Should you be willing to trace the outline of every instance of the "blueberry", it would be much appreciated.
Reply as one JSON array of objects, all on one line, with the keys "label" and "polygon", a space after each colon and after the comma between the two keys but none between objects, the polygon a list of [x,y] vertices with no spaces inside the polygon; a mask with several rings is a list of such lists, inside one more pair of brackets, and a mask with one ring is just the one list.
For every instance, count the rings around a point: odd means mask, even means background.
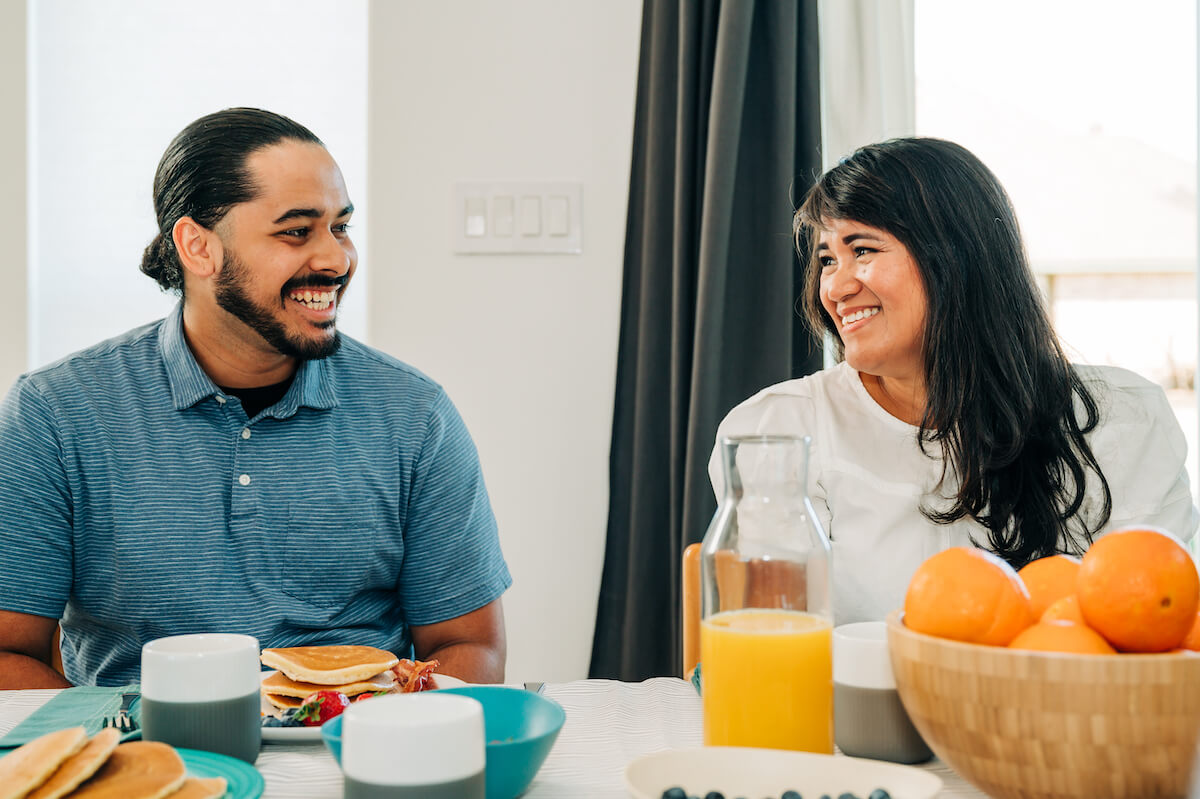
[{"label": "blueberry", "polygon": [[717,791],[711,791],[705,795],[704,799],[725,799],[724,795]]},{"label": "blueberry", "polygon": [[846,792],[839,795],[837,799],[859,799],[854,793]]},{"label": "blueberry", "polygon": [[686,792],[680,787],[673,787],[664,791],[660,799],[687,799]]},{"label": "blueberry", "polygon": [[787,790],[781,795],[780,799],[803,799],[800,793],[794,790]]},{"label": "blueberry", "polygon": [[868,799],[891,799],[890,794],[886,790],[882,789],[876,789],[869,795]]}]

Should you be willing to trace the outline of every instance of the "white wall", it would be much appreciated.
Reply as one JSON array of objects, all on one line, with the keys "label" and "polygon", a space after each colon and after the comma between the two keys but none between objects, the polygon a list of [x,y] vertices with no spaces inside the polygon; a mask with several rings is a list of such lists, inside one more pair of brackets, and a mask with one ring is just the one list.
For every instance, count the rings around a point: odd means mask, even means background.
[{"label": "white wall", "polygon": [[[27,365],[35,366],[160,315],[174,302],[138,271],[141,250],[153,235],[152,172],[171,137],[191,119],[218,108],[242,104],[266,106],[293,116],[324,138],[343,168],[353,200],[374,220],[369,231],[360,217],[354,233],[364,258],[341,319],[341,328],[423,369],[446,386],[476,438],[515,584],[505,600],[510,646],[509,679],[565,680],[586,676],[606,533],[608,463],[641,7],[641,0],[460,0],[432,3],[355,0],[331,15],[325,0],[213,0],[201,6],[140,0],[35,0],[31,35],[33,159],[30,251],[41,279],[31,288],[28,319],[21,303],[0,318],[0,382],[6,387]],[[574,256],[454,256],[450,251],[451,184],[464,180],[565,180],[583,184],[583,255]],[[25,295],[25,80],[25,0],[0,0],[0,49],[6,80],[0,90],[7,112],[0,124],[0,230],[7,245],[0,269],[10,294]]]},{"label": "white wall", "polygon": [[[366,0],[344,0],[332,14],[327,0],[207,0],[203,3],[164,3],[157,0],[37,0],[31,3],[31,181],[34,191],[30,244],[36,264],[30,289],[29,357],[32,368],[166,314],[177,301],[139,271],[141,253],[157,231],[152,204],[152,181],[157,162],[173,137],[190,121],[221,108],[244,105],[264,107],[295,118],[322,138],[342,167],[352,199],[366,194]],[[365,335],[367,267],[359,272],[342,314],[341,329],[354,336]],[[365,214],[355,214],[355,235],[367,235]],[[4,26],[4,38],[25,32]],[[2,0],[7,5],[24,9],[24,1]],[[23,82],[6,79],[5,93]],[[14,57],[8,47],[2,49],[6,62]]]},{"label": "white wall", "polygon": [[[479,449],[514,584],[505,601],[509,640],[508,680],[563,680],[586,677],[605,542],[608,464],[641,9],[640,0],[523,0],[516,2],[395,3],[376,0],[370,6],[369,138],[372,276],[370,341],[441,381],[464,416]],[[456,256],[451,253],[451,193],[454,182],[474,180],[563,180],[583,183],[583,254],[576,256]]]},{"label": "white wall", "polygon": [[4,258],[0,260],[0,281],[10,298],[6,312],[0,315],[0,387],[7,387],[26,367],[26,299],[27,294],[26,255],[27,222],[26,205],[26,0],[0,0],[0,18],[5,21],[0,27],[0,74],[6,77],[0,84],[0,108],[4,109],[4,123],[0,125],[0,241],[4,242]]}]

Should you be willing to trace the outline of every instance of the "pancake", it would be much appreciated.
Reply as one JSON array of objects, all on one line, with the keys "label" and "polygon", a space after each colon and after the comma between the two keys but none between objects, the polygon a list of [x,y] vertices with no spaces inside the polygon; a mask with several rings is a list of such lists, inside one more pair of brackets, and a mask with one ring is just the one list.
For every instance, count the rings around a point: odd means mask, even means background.
[{"label": "pancake", "polygon": [[159,742],[136,741],[119,745],[97,773],[70,795],[70,799],[160,799],[173,793],[184,783],[187,768],[178,754],[170,745]]},{"label": "pancake", "polygon": [[265,692],[280,696],[297,697],[302,699],[320,690],[334,690],[350,696],[368,692],[389,691],[395,687],[395,675],[390,671],[384,671],[367,679],[336,685],[320,684],[308,682],[299,682],[291,679],[282,672],[276,672],[262,681],[262,687]]},{"label": "pancake", "polygon": [[83,727],[74,727],[46,734],[12,751],[0,759],[0,799],[19,799],[45,782],[69,758],[81,750],[87,742],[87,734]]},{"label": "pancake", "polygon": [[62,763],[46,782],[27,795],[26,799],[58,799],[68,794],[102,767],[120,742],[121,732],[115,728],[110,727],[101,730],[78,752]]},{"label": "pancake", "polygon": [[352,683],[369,678],[391,668],[399,663],[399,659],[391,653],[374,647],[345,645],[341,646],[318,646],[263,649],[260,662],[283,673],[294,681],[312,683],[324,686]]},{"label": "pancake", "polygon": [[281,696],[264,692],[264,695],[269,703],[275,707],[286,710],[298,708],[302,706],[302,699],[297,697]]},{"label": "pancake", "polygon": [[218,799],[226,795],[227,785],[226,780],[220,777],[204,779],[189,777],[176,792],[169,794],[168,799]]}]

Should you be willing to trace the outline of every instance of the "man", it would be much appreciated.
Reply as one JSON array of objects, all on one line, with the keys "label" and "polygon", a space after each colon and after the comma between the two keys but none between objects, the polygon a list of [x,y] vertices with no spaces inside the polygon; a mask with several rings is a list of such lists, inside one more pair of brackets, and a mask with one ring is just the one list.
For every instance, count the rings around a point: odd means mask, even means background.
[{"label": "man", "polygon": [[[172,315],[20,377],[0,408],[0,688],[63,687],[70,683],[112,685],[138,680],[141,644],[171,634],[218,631],[254,634],[264,648],[333,643],[365,644],[441,662],[441,671],[475,683],[502,680],[506,645],[500,597],[510,582],[473,442],[442,388],[414,369],[336,332],[336,313],[358,261],[348,230],[353,207],[336,162],[310,131],[285,117],[254,109],[228,109],[192,122],[167,148],[154,179],[155,206],[160,233],[146,250],[141,270],[183,297]],[[50,666],[54,632],[61,617],[63,677]]]}]

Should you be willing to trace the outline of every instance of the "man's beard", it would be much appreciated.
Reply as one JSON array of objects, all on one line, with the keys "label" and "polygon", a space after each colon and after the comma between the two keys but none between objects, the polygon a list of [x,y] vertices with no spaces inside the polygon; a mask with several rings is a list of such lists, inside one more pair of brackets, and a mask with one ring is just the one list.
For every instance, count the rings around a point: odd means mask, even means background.
[{"label": "man's beard", "polygon": [[[304,360],[322,359],[331,356],[339,349],[341,342],[340,333],[335,331],[332,337],[316,340],[290,335],[284,325],[278,321],[271,309],[254,301],[247,291],[248,269],[230,250],[225,251],[221,272],[215,280],[215,298],[218,306],[236,317],[259,334],[266,342],[283,355]],[[296,282],[284,285],[283,293],[305,287]],[[319,286],[337,291],[341,285],[334,285],[338,281],[325,281]],[[331,320],[317,327],[334,327],[335,321]]]}]

